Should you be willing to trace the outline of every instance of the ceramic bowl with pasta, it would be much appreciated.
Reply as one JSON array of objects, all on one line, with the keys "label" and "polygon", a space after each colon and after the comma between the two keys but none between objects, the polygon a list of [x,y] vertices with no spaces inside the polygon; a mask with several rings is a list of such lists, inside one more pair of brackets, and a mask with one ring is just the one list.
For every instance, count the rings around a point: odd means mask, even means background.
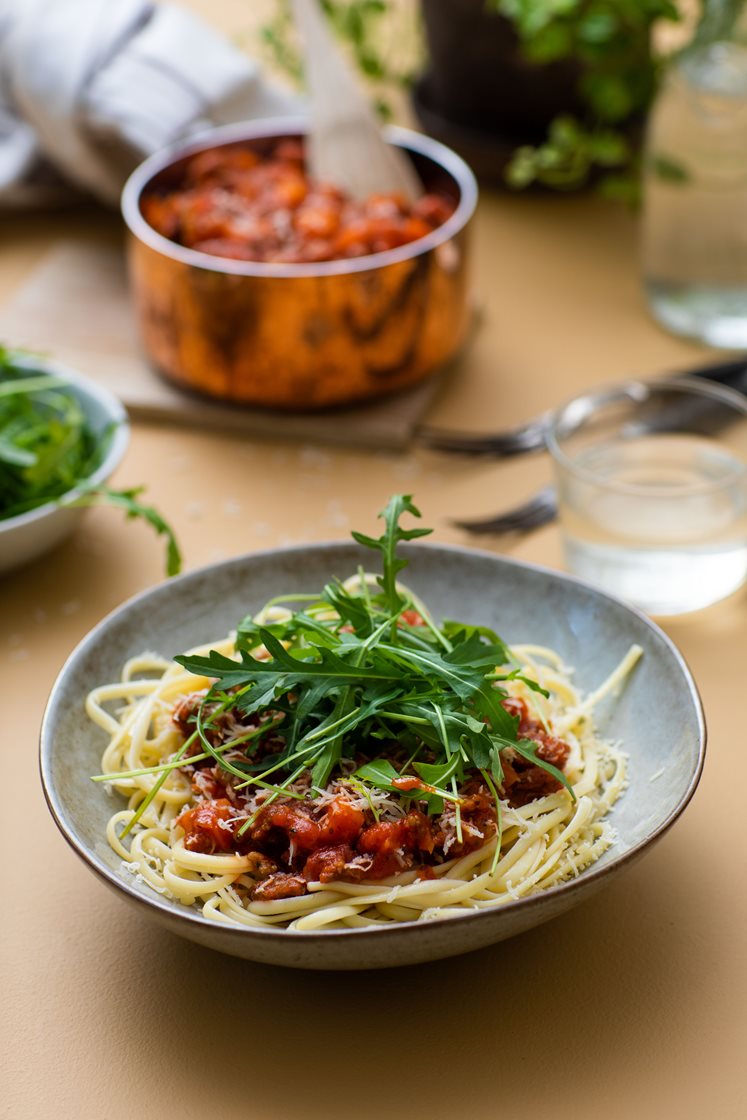
[{"label": "ceramic bowl with pasta", "polygon": [[55,821],[78,854],[119,894],[191,940],[249,959],[299,967],[368,968],[436,959],[494,943],[562,913],[635,860],[677,818],[695,790],[701,769],[706,735],[697,691],[685,664],[667,637],[645,616],[569,577],[481,552],[429,545],[400,545],[407,570],[379,569],[369,547],[337,543],[255,554],[189,574],[143,594],[102,622],[72,654],[52,692],[42,730],[42,778]]}]

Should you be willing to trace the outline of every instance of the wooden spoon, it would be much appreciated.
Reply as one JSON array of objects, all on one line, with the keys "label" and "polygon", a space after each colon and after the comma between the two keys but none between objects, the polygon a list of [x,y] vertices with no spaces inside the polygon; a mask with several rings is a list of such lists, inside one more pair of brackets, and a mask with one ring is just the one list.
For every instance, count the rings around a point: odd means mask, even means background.
[{"label": "wooden spoon", "polygon": [[294,16],[304,43],[304,68],[310,100],[309,112],[310,124],[307,146],[307,164],[312,177],[339,187],[360,200],[379,193],[398,193],[411,202],[423,194],[423,188],[409,159],[397,148],[384,141],[373,109],[360,89],[352,71],[333,39],[317,0],[293,0]]}]

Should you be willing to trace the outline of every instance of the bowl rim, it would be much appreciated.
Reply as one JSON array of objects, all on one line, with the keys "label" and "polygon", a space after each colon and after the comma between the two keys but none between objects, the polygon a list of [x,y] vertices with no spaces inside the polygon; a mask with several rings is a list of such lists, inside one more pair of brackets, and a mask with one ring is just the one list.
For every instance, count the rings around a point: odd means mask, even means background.
[{"label": "bowl rim", "polygon": [[[106,884],[124,892],[134,902],[168,921],[185,922],[196,930],[209,930],[214,936],[232,942],[249,937],[266,944],[308,945],[319,939],[354,938],[363,942],[394,933],[408,939],[423,933],[423,921],[399,922],[380,928],[356,928],[302,931],[279,928],[260,929],[213,922],[195,910],[159,896],[150,897],[111,868],[68,829],[63,802],[52,780],[51,762],[54,751],[54,720],[56,708],[64,699],[65,677],[114,622],[152,596],[167,594],[167,590],[203,577],[209,572],[225,571],[245,565],[248,560],[317,552],[330,552],[344,545],[355,546],[347,539],[261,550],[200,567],[141,591],[105,616],[76,646],[62,666],[47,701],[40,730],[39,769],[45,799],[57,827],[73,850]],[[577,586],[637,617],[668,650],[687,685],[697,722],[698,752],[684,793],[676,805],[651,833],[603,865],[594,864],[574,878],[539,892],[510,901],[500,907],[470,910],[455,917],[428,919],[428,929],[474,921],[482,917],[546,906],[549,899],[587,889],[591,883],[601,884],[609,875],[630,864],[672,826],[693,798],[703,770],[707,741],[707,730],[701,697],[689,666],[675,643],[654,621],[638,609],[576,577],[548,567],[457,545],[432,543],[404,546],[403,552],[412,557],[420,550],[451,555],[488,559],[499,567],[519,568]]]},{"label": "bowl rim", "polygon": [[29,525],[65,508],[67,502],[73,500],[91,485],[97,485],[108,479],[122,461],[130,441],[130,428],[128,414],[120,400],[110,391],[76,370],[57,361],[29,354],[17,355],[11,351],[13,368],[46,373],[63,378],[76,393],[97,402],[109,416],[110,423],[114,425],[112,439],[105,455],[95,471],[66,493],[33,509],[10,518],[0,518],[0,535]]},{"label": "bowl rim", "polygon": [[160,150],[143,161],[129,176],[122,191],[121,208],[123,218],[131,234],[138,240],[162,255],[195,268],[238,276],[287,279],[343,275],[367,272],[412,259],[442,245],[463,229],[474,213],[478,195],[477,181],[464,160],[448,147],[419,132],[397,126],[388,126],[382,131],[387,141],[429,158],[449,174],[459,187],[459,201],[455,210],[443,224],[423,237],[396,248],[365,256],[327,261],[295,263],[246,261],[215,256],[182,246],[158,233],[145,219],[140,208],[140,199],[155,175],[181,159],[205,150],[235,143],[274,136],[305,135],[308,130],[308,120],[302,116],[268,118],[210,128]]}]

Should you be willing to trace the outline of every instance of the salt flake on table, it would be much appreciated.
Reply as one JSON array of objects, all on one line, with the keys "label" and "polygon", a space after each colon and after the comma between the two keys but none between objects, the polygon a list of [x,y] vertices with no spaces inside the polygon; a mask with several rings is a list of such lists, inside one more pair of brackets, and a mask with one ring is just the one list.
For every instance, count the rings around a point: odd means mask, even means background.
[{"label": "salt flake on table", "polygon": [[174,473],[180,474],[184,473],[190,469],[192,465],[192,460],[191,456],[184,454],[179,454],[171,457],[169,463]]},{"label": "salt flake on table", "polygon": [[419,477],[421,470],[421,464],[415,459],[403,459],[392,463],[391,470],[392,476],[397,479],[409,481]]},{"label": "salt flake on table", "polygon": [[340,501],[336,499],[332,499],[327,504],[327,509],[328,515],[326,519],[327,523],[336,528],[346,528],[350,523],[349,518],[343,509]]},{"label": "salt flake on table", "polygon": [[198,501],[193,501],[185,504],[185,512],[186,516],[193,520],[200,520],[204,515],[205,508],[203,503]]},{"label": "salt flake on table", "polygon": [[230,498],[225,500],[222,506],[222,510],[225,515],[231,517],[236,517],[240,515],[241,511],[241,506],[239,502],[232,498]]},{"label": "salt flake on table", "polygon": [[61,614],[66,616],[70,616],[78,612],[82,606],[79,600],[74,599],[73,600],[69,600],[61,604],[59,609]]},{"label": "salt flake on table", "polygon": [[327,472],[331,469],[332,461],[331,456],[314,445],[306,445],[299,450],[299,461],[302,467],[307,468],[316,469]]}]

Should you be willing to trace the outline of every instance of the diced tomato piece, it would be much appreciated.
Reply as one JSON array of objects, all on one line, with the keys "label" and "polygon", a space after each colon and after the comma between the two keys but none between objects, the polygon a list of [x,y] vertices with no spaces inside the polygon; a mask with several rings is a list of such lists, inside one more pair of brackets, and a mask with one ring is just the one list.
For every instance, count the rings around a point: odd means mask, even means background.
[{"label": "diced tomato piece", "polygon": [[439,195],[433,194],[428,194],[418,199],[412,206],[412,216],[425,220],[433,228],[443,224],[453,211],[453,205]]},{"label": "diced tomato piece", "polygon": [[221,798],[210,801],[203,801],[181,813],[175,823],[184,830],[184,845],[187,850],[210,854],[231,851],[234,847],[234,823],[237,817],[237,810],[226,798]]},{"label": "diced tomato piece", "polygon": [[295,222],[296,231],[305,239],[330,239],[336,232],[339,225],[339,216],[330,206],[315,205],[308,200],[296,213]]},{"label": "diced tomato piece", "polygon": [[293,804],[282,803],[271,805],[259,811],[256,821],[250,830],[252,841],[261,841],[267,839],[272,830],[277,830],[285,835],[289,848],[295,852],[310,852],[320,845],[320,827],[305,811]]},{"label": "diced tomato piece", "polygon": [[364,813],[353,805],[341,798],[335,798],[330,804],[319,825],[319,838],[322,843],[331,845],[342,844],[352,844],[358,837],[364,825]]}]

